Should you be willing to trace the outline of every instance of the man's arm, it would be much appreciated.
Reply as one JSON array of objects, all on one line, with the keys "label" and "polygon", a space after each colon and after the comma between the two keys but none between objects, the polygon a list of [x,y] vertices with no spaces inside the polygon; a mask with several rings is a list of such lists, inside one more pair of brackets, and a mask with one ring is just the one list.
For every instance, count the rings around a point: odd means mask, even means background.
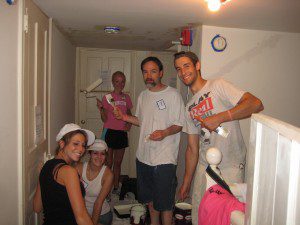
[{"label": "man's arm", "polygon": [[117,107],[116,106],[113,112],[116,119],[119,119],[124,121],[128,123],[130,123],[134,125],[139,126],[139,121],[137,117],[135,116],[130,115],[126,114],[123,114],[121,110]]},{"label": "man's arm", "polygon": [[174,125],[171,126],[163,130],[157,130],[150,134],[149,139],[155,141],[160,141],[164,139],[166,137],[177,133],[181,131],[182,130],[182,126]]},{"label": "man's arm", "polygon": [[250,117],[253,113],[257,113],[263,110],[265,108],[264,107],[260,99],[259,99],[247,91],[241,98],[235,107],[231,108],[231,109],[214,115],[206,118],[203,120],[201,125],[211,131],[215,130],[220,124],[226,122],[234,120],[238,120]]},{"label": "man's arm", "polygon": [[179,197],[182,201],[183,200],[188,197],[189,192],[190,188],[197,165],[199,156],[199,135],[197,134],[188,134],[188,144],[185,155],[185,172],[184,176],[183,183],[180,188],[179,193]]}]

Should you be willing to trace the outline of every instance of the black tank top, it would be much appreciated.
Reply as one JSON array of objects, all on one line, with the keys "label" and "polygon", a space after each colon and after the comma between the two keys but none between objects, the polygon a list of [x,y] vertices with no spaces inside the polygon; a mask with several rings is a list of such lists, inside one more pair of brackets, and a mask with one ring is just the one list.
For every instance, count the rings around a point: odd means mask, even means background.
[{"label": "black tank top", "polygon": [[[77,225],[71,206],[68,196],[67,192],[66,187],[62,185],[55,181],[56,176],[59,169],[63,166],[68,164],[64,160],[60,159],[52,159],[47,161],[43,167],[40,174],[39,179],[40,183],[42,200],[44,216],[44,225],[58,225],[62,224],[67,225]],[[80,183],[81,191],[83,196],[85,195],[85,191],[83,186],[81,182]]]}]

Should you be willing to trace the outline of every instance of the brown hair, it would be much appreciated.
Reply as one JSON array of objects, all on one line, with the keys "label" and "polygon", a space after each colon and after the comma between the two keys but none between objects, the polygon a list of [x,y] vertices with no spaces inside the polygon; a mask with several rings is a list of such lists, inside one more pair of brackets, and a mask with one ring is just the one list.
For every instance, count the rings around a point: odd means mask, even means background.
[{"label": "brown hair", "polygon": [[149,62],[153,62],[158,66],[159,70],[159,71],[163,71],[163,65],[161,61],[156,57],[152,56],[145,58],[141,63],[141,69],[143,72],[143,68],[145,64]]},{"label": "brown hair", "polygon": [[112,81],[118,76],[123,76],[123,77],[125,80],[126,82],[126,77],[124,73],[120,71],[117,71],[113,73],[112,76]]},{"label": "brown hair", "polygon": [[190,51],[184,52],[186,51],[180,51],[182,52],[175,53],[174,56],[174,63],[175,65],[175,61],[180,58],[182,57],[186,57],[190,59],[194,65],[195,67],[196,65],[196,63],[200,61],[199,60],[198,56],[194,53]]},{"label": "brown hair", "polygon": [[[85,138],[85,148],[87,145],[88,138],[86,132],[82,130],[74,130],[76,131],[72,131],[64,135],[60,140],[64,142],[66,147],[66,145],[68,145],[73,136],[75,136],[77,134],[82,134]],[[59,143],[57,147],[56,146],[55,154],[57,155],[61,149]]]}]

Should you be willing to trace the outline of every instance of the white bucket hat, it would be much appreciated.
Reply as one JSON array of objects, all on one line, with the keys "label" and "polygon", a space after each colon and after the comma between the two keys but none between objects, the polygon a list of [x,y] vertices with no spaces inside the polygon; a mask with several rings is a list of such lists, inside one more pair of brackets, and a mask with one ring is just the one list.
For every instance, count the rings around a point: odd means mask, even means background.
[{"label": "white bucket hat", "polygon": [[108,147],[105,141],[104,141],[100,139],[96,139],[93,145],[92,145],[86,150],[95,151],[108,151]]},{"label": "white bucket hat", "polygon": [[82,129],[79,125],[71,123],[64,125],[64,126],[59,132],[56,137],[56,141],[58,142],[59,141],[63,138],[63,136],[70,132],[78,130],[80,130],[84,131],[87,135],[87,145],[89,146],[93,144],[95,140],[95,136],[93,132],[89,131],[90,130]]}]

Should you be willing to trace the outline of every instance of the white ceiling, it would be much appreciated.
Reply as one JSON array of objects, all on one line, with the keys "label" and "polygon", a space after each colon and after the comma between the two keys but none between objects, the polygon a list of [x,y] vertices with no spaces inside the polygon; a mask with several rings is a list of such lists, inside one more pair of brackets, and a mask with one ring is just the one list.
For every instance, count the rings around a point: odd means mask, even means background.
[{"label": "white ceiling", "polygon": [[[201,24],[205,25],[274,31],[295,32],[300,33],[300,0],[232,0],[222,7],[220,11],[216,13],[209,12],[206,5],[203,0],[91,0],[33,0],[48,16],[53,18],[54,22],[68,35],[75,46],[120,49],[153,50],[163,50],[171,46],[171,41],[178,41],[182,28],[189,25],[196,26]],[[119,25],[122,31],[118,34],[110,35],[104,33],[103,27],[108,25]],[[94,28],[98,25],[98,29]]]}]

